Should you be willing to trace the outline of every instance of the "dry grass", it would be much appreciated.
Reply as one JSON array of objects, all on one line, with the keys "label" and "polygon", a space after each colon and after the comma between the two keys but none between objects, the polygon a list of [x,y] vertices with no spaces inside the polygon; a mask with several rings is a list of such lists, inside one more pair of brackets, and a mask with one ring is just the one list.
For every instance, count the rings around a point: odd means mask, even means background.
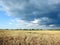
[{"label": "dry grass", "polygon": [[0,45],[60,45],[60,31],[21,31],[17,30],[19,31],[13,30],[15,31],[8,30],[10,31],[6,30],[3,30],[5,31],[0,30]]}]

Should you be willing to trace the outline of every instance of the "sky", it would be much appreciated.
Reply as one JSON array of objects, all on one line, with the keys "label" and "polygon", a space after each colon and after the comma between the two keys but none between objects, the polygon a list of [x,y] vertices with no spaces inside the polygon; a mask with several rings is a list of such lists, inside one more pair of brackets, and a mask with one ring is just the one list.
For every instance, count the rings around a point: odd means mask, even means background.
[{"label": "sky", "polygon": [[0,29],[33,29],[31,28],[36,29],[60,29],[60,0],[0,0]]}]

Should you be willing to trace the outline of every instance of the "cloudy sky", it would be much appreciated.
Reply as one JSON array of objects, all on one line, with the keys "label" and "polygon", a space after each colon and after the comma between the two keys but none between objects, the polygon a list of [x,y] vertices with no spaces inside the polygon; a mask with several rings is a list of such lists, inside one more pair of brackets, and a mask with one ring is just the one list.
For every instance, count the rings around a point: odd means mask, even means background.
[{"label": "cloudy sky", "polygon": [[60,0],[0,0],[0,29],[6,29],[6,28],[10,29],[14,29],[18,28],[19,30],[19,28],[23,29],[27,28],[25,29],[33,29],[31,28],[38,29],[59,29],[60,27]]}]

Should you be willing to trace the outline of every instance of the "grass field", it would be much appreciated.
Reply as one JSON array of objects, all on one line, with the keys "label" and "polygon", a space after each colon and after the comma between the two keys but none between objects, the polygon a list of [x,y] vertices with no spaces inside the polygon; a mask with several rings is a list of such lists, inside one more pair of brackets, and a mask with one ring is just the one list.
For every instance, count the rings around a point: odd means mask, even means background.
[{"label": "grass field", "polygon": [[27,31],[21,30],[23,31],[19,30],[0,30],[0,45],[60,45],[60,31],[47,31],[49,30],[41,31],[36,31],[38,30],[34,31]]}]

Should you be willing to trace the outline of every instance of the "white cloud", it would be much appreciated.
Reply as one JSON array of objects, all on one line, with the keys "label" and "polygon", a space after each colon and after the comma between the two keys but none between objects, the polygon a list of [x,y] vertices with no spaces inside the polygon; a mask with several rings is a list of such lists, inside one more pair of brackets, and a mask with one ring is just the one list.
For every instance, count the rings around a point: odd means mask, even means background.
[{"label": "white cloud", "polygon": [[36,19],[30,22],[33,23],[37,24],[41,21],[38,19]]},{"label": "white cloud", "polygon": [[10,25],[13,25],[11,24],[13,23],[9,22]]},{"label": "white cloud", "polygon": [[[14,24],[11,25],[14,25],[19,28],[27,28],[28,29],[33,28],[37,29],[38,26],[39,28],[39,23],[38,25],[39,20],[37,19],[33,20],[35,21],[27,22],[25,21],[17,18],[10,21]],[[11,23],[10,22],[10,24],[11,24]]]},{"label": "white cloud", "polygon": [[39,19],[35,19],[34,21],[28,22],[25,21],[17,18],[16,19],[12,19],[9,24],[14,27],[24,29],[48,29],[52,28],[53,29],[55,25],[52,24],[48,26],[46,25],[39,25],[38,21],[39,23]]},{"label": "white cloud", "polygon": [[52,24],[50,25],[49,26],[49,27],[53,27],[56,26]]}]

